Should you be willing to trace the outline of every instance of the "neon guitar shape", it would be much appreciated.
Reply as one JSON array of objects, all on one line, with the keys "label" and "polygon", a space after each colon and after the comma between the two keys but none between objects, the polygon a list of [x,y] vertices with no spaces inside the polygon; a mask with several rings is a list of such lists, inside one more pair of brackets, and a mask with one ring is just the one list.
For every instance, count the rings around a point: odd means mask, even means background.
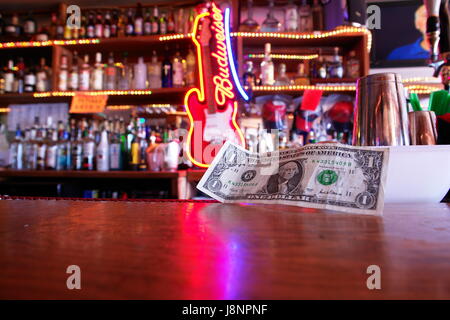
[{"label": "neon guitar shape", "polygon": [[224,142],[230,140],[245,147],[245,141],[241,131],[236,122],[238,105],[228,62],[229,56],[225,42],[224,24],[222,11],[212,2],[210,11],[198,15],[195,20],[192,34],[192,38],[197,50],[199,78],[199,88],[190,89],[185,95],[185,104],[190,122],[190,127],[187,139],[187,155],[194,165],[201,167],[208,167]]}]

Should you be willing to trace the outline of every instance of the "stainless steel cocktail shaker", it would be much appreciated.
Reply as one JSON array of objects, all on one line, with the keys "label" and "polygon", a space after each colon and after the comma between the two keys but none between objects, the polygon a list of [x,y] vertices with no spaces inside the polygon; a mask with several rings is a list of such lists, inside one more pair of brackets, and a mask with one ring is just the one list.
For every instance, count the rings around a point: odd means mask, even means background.
[{"label": "stainless steel cocktail shaker", "polygon": [[354,117],[353,140],[353,145],[362,146],[385,146],[410,145],[408,122],[407,105],[404,89],[400,75],[393,73],[379,73],[360,78],[357,83],[356,102],[356,107]]}]

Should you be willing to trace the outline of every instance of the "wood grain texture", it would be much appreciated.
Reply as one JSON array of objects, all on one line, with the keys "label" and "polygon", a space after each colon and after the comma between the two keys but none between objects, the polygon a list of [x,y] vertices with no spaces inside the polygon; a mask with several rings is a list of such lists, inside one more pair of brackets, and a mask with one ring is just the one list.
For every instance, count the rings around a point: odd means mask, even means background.
[{"label": "wood grain texture", "polygon": [[[0,200],[0,299],[24,298],[33,299],[231,299],[450,299],[450,205],[444,204],[385,205],[384,217],[344,214],[327,211],[275,205],[233,205],[194,203],[164,203]],[[67,290],[65,269],[73,263],[81,267],[81,290]],[[381,267],[381,290],[368,290],[366,268],[373,263]]]}]

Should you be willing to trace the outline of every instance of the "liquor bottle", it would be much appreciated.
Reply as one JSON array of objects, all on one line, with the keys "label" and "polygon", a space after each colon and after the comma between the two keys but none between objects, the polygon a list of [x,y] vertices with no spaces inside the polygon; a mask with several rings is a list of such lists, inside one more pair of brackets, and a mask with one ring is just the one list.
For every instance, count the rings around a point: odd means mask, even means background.
[{"label": "liquor bottle", "polygon": [[313,30],[318,31],[319,31],[324,29],[323,20],[323,9],[320,3],[319,4],[319,0],[314,0],[312,8],[313,29]]},{"label": "liquor bottle", "polygon": [[144,62],[144,58],[139,56],[138,61],[139,62],[134,65],[134,82],[133,89],[141,90],[146,89],[147,79],[147,66]]},{"label": "liquor bottle", "polygon": [[190,31],[192,30],[194,23],[196,14],[194,8],[191,8],[189,12],[188,23],[186,24],[184,24],[188,27],[186,28],[184,33],[192,32]]},{"label": "liquor bottle", "polygon": [[179,52],[180,51],[177,51],[174,57],[172,62],[173,74],[173,86],[176,87],[183,87],[184,85],[184,71],[182,58]]},{"label": "liquor bottle", "polygon": [[159,16],[158,7],[155,6],[153,10],[153,14],[151,22],[152,34],[159,34],[160,32]]},{"label": "liquor bottle", "polygon": [[89,60],[89,56],[87,53],[84,57],[84,61],[81,67],[79,77],[79,90],[84,91],[86,91],[90,89],[90,75],[91,71],[90,70]]},{"label": "liquor bottle", "polygon": [[17,14],[15,12],[12,17],[10,23],[5,25],[4,30],[5,35],[9,37],[19,37],[21,34],[21,28],[19,24],[19,19]]},{"label": "liquor bottle", "polygon": [[68,58],[66,55],[62,55],[61,58],[60,68],[58,80],[58,89],[61,91],[67,91],[68,89],[68,72],[69,74],[68,67]]},{"label": "liquor bottle", "polygon": [[288,4],[285,9],[285,30],[289,32],[293,32],[298,31],[298,23],[299,21],[298,10],[297,6],[293,3],[293,0],[289,0]]},{"label": "liquor bottle", "polygon": [[173,14],[173,10],[171,10],[168,17],[167,24],[167,33],[175,33],[175,23]]},{"label": "liquor bottle", "polygon": [[269,0],[269,6],[268,13],[266,18],[263,22],[261,27],[261,31],[264,32],[277,32],[281,31],[281,23],[275,18],[274,13],[274,0]]},{"label": "liquor bottle", "polygon": [[327,70],[327,64],[322,56],[321,58],[320,56],[319,63],[318,74],[319,78],[324,79],[328,77],[329,76]]},{"label": "liquor bottle", "polygon": [[[68,23],[65,23],[64,26],[64,33],[63,35],[64,39],[68,40],[72,39],[76,39],[75,34],[73,37],[72,34],[72,30],[71,25],[70,27]],[[75,28],[74,29],[75,31]]]},{"label": "liquor bottle", "polygon": [[16,74],[15,70],[14,69],[14,63],[12,59],[8,60],[8,64],[6,69],[4,72],[4,84],[5,90],[4,88],[5,93],[13,93],[14,91],[14,85]]},{"label": "liquor bottle", "polygon": [[168,51],[168,47],[166,45],[164,59],[162,63],[162,87],[165,88],[169,88],[173,86],[172,69],[172,64],[170,60]]},{"label": "liquor bottle", "polygon": [[305,67],[304,63],[300,62],[298,66],[297,73],[294,78],[294,85],[309,85],[310,83],[309,79],[305,73]]},{"label": "liquor bottle", "polygon": [[77,91],[79,87],[79,81],[78,54],[76,51],[74,51],[72,60],[72,64],[69,76],[69,89],[73,91]]},{"label": "liquor bottle", "polygon": [[36,90],[36,75],[34,67],[30,64],[30,67],[27,68],[24,77],[24,92],[35,92]]},{"label": "liquor bottle", "polygon": [[119,31],[118,24],[119,19],[118,15],[118,11],[117,10],[113,10],[113,14],[111,24],[110,31],[111,37],[117,37],[118,35],[118,29]]},{"label": "liquor bottle", "polygon": [[118,69],[118,78],[119,76],[118,84],[119,90],[128,90],[131,88],[132,80],[132,69],[129,63],[128,62],[128,53],[124,51],[123,56],[122,63]]},{"label": "liquor bottle", "polygon": [[126,26],[124,10],[122,8],[118,16],[117,25],[117,37],[124,37],[126,32]]},{"label": "liquor bottle", "polygon": [[159,19],[159,34],[167,34],[168,32],[168,22],[165,13],[162,13],[160,18]]},{"label": "liquor bottle", "polygon": [[110,52],[108,59],[108,63],[105,69],[105,89],[108,90],[116,90],[117,86],[117,69],[114,62],[114,57],[112,52]]},{"label": "liquor bottle", "polygon": [[82,166],[83,170],[90,170],[88,171],[94,170],[95,149],[95,145],[94,134],[92,126],[90,126],[84,131],[83,144],[83,161]]},{"label": "liquor bottle", "polygon": [[94,33],[96,38],[102,38],[103,36],[103,19],[102,15],[100,11],[97,11],[96,16],[96,18],[94,26]]},{"label": "liquor bottle", "polygon": [[123,169],[122,165],[122,161],[121,146],[119,133],[115,130],[112,134],[111,141],[109,147],[109,164],[110,170],[121,170]]},{"label": "liquor bottle", "polygon": [[40,65],[36,74],[36,90],[37,92],[41,92],[50,91],[51,72],[49,68],[46,66],[46,62],[44,57],[43,56],[40,60]]},{"label": "liquor bottle", "polygon": [[125,35],[128,36],[133,36],[134,34],[134,27],[133,18],[133,14],[130,8],[128,11],[127,18],[127,20],[125,28]]},{"label": "liquor bottle", "polygon": [[60,40],[64,39],[64,35],[65,25],[66,25],[62,19],[63,18],[59,18],[57,21],[56,32],[56,39]]},{"label": "liquor bottle", "polygon": [[239,28],[240,31],[245,32],[257,32],[259,29],[259,25],[256,20],[253,19],[253,0],[248,0],[247,3],[247,18],[241,24]]},{"label": "liquor bottle", "polygon": [[121,169],[127,169],[127,168],[129,161],[129,150],[128,145],[127,134],[124,119],[120,117],[119,124],[119,135],[120,143],[121,163]]},{"label": "liquor bottle", "polygon": [[15,85],[14,83],[15,91],[15,92],[19,93],[23,93],[24,91],[24,87],[25,67],[26,69],[24,61],[22,57],[18,57],[18,62],[16,66],[17,70],[17,75],[15,79]]},{"label": "liquor bottle", "polygon": [[105,127],[104,126],[101,132],[101,137],[96,149],[96,162],[97,170],[100,171],[109,171],[109,148],[108,133]]},{"label": "liquor bottle", "polygon": [[176,12],[175,19],[175,32],[178,33],[184,33],[185,28],[186,26],[185,9],[183,8],[178,8]]},{"label": "liquor bottle", "polygon": [[33,128],[25,130],[24,149],[24,157],[23,168],[25,169],[34,170],[36,169],[37,161],[37,146],[35,142],[36,132],[36,130],[33,126]]},{"label": "liquor bottle", "polygon": [[45,128],[43,127],[39,127],[36,134],[37,155],[36,169],[39,170],[44,170],[45,168],[46,153],[47,147],[47,132]]},{"label": "liquor bottle", "polygon": [[359,61],[356,57],[356,55],[355,51],[350,51],[348,60],[346,62],[346,76],[353,79],[356,79],[360,77],[360,66]]},{"label": "liquor bottle", "polygon": [[49,35],[51,39],[56,39],[57,30],[58,24],[57,17],[56,13],[52,13],[51,16],[51,22],[50,26]]},{"label": "liquor bottle", "polygon": [[35,40],[38,41],[48,41],[50,37],[49,35],[50,33],[46,26],[41,26],[35,36]]},{"label": "liquor bottle", "polygon": [[140,151],[139,160],[139,164],[138,169],[141,171],[147,170],[146,155],[146,151],[148,147],[148,144],[146,134],[145,126],[141,124],[139,127],[138,131],[139,145],[139,153]]},{"label": "liquor bottle", "polygon": [[151,35],[152,33],[152,18],[151,14],[150,9],[147,9],[144,21],[143,27],[143,31],[144,35]]},{"label": "liquor bottle", "polygon": [[0,124],[0,167],[7,167],[9,164],[9,160],[10,160],[9,156],[10,150],[10,146],[7,139],[6,134],[5,126],[4,124]]},{"label": "liquor bottle", "polygon": [[57,148],[56,163],[56,170],[66,170],[71,168],[70,163],[70,147],[69,134],[64,128],[62,121],[60,121],[58,127],[59,125],[58,136]]},{"label": "liquor bottle", "polygon": [[245,71],[243,75],[243,85],[251,90],[256,84],[256,76],[253,71],[253,61],[246,61],[245,64]]},{"label": "liquor bottle", "polygon": [[143,35],[144,31],[144,20],[142,10],[142,6],[139,2],[137,5],[136,13],[134,19],[134,35],[139,36]]},{"label": "liquor bottle", "polygon": [[275,81],[274,80],[274,65],[271,59],[271,44],[266,42],[265,47],[265,55],[263,60],[261,63],[261,79],[262,85],[273,85]]},{"label": "liquor bottle", "polygon": [[80,27],[75,26],[73,27],[69,27],[69,26],[66,22],[66,28],[69,28],[70,34],[71,35],[71,39],[78,39],[80,38],[81,24],[81,20],[80,22]]},{"label": "liquor bottle", "polygon": [[343,78],[344,70],[341,56],[339,56],[339,48],[337,47],[334,48],[334,53],[333,60],[330,66],[330,77],[333,78],[339,78],[339,79]]},{"label": "liquor bottle", "polygon": [[77,33],[78,33],[78,39],[83,39],[87,38],[87,21],[86,16],[83,15],[81,18],[80,28]]},{"label": "liquor bottle", "polygon": [[88,19],[86,27],[86,38],[94,38],[95,36],[95,27],[94,14],[91,10],[88,15]]},{"label": "liquor bottle", "polygon": [[286,86],[290,85],[291,81],[290,80],[286,74],[286,64],[283,63],[279,65],[279,71],[278,76],[275,82],[275,85],[280,86]]},{"label": "liquor bottle", "polygon": [[137,129],[132,135],[132,138],[130,150],[130,169],[135,171],[139,169],[140,159],[140,154],[141,156],[140,149],[140,143],[138,135],[136,133]]},{"label": "liquor bottle", "polygon": [[82,170],[83,166],[83,148],[82,131],[80,127],[76,130],[76,136],[75,134],[71,136],[71,160],[72,170]]},{"label": "liquor bottle", "polygon": [[162,84],[161,83],[161,64],[162,63],[158,62],[158,57],[155,50],[153,50],[151,61],[148,65],[148,74],[149,88],[156,89],[161,88]]},{"label": "liquor bottle", "polygon": [[192,48],[190,45],[188,53],[186,57],[186,70],[185,81],[187,86],[191,86],[195,85],[196,81],[196,57]]},{"label": "liquor bottle", "polygon": [[103,37],[106,38],[110,38],[112,35],[112,31],[111,16],[109,11],[107,11],[105,15],[104,23],[103,28]]},{"label": "liquor bottle", "polygon": [[47,141],[46,152],[45,165],[45,169],[48,170],[56,170],[57,166],[58,144],[58,135],[57,131],[53,129],[49,131],[49,138]]},{"label": "liquor bottle", "polygon": [[9,160],[9,167],[12,169],[19,170],[23,169],[23,165],[24,147],[22,133],[20,126],[18,123],[17,127],[14,140],[12,141],[10,145]]},{"label": "liquor bottle", "polygon": [[313,31],[313,23],[311,7],[310,6],[307,2],[307,0],[302,0],[302,3],[299,9],[299,31],[302,32],[309,32]]},{"label": "liquor bottle", "polygon": [[97,52],[95,58],[95,64],[94,69],[92,73],[92,89],[95,90],[103,90],[103,85],[104,73],[102,61],[102,56],[100,52]]},{"label": "liquor bottle", "polygon": [[31,10],[28,14],[28,15],[24,22],[24,33],[25,35],[30,37],[34,35],[37,31],[37,25],[35,20],[32,15],[32,14]]}]

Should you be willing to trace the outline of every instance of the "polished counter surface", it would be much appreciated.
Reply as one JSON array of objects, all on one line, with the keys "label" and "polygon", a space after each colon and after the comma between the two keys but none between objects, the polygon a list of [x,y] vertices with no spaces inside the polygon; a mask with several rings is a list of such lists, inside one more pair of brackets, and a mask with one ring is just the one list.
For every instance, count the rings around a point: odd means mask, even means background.
[{"label": "polished counter surface", "polygon": [[[384,216],[368,216],[276,205],[225,205],[217,203],[43,200],[1,200],[0,205],[0,299],[284,299],[450,299],[450,204],[385,204]],[[65,271],[72,264],[81,268],[81,289],[68,290],[66,282],[70,275]],[[380,266],[381,273],[381,290],[367,288],[367,268],[372,265]]]}]

